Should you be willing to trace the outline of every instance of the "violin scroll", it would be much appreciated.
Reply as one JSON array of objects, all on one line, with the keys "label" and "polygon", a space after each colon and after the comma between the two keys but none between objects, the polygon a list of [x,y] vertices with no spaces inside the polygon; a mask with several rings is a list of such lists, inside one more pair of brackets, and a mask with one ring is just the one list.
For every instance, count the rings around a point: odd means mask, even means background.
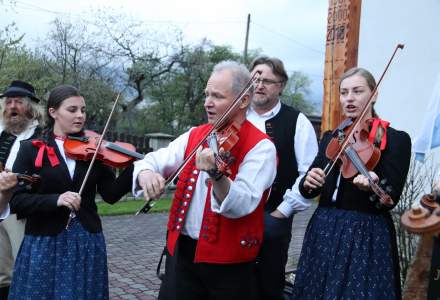
[{"label": "violin scroll", "polygon": [[[40,176],[35,174],[31,175],[24,174],[18,173],[13,173],[8,170],[6,170],[6,172],[11,173],[17,178],[17,185],[26,187],[26,189],[31,189],[34,184],[38,183],[41,179],[41,177]],[[4,172],[3,166],[1,162],[0,165],[0,172]]]},{"label": "violin scroll", "polygon": [[388,194],[392,192],[392,187],[391,185],[387,185],[387,181],[386,179],[382,179],[379,184],[373,183],[375,184],[371,184],[371,187],[375,194],[371,195],[369,200],[376,203],[376,207],[379,208],[383,205],[387,207],[391,207],[395,204],[390,195]]},{"label": "violin scroll", "polygon": [[435,234],[440,232],[440,198],[438,193],[432,193],[430,194],[423,195],[420,201],[420,205],[414,207],[404,213],[401,217],[401,224],[403,228],[412,233],[419,234]]},{"label": "violin scroll", "polygon": [[35,174],[29,175],[17,173],[14,174],[17,176],[18,184],[19,186],[23,185],[27,188],[25,189],[31,189],[33,185],[34,185],[40,182],[41,178],[40,176]]}]

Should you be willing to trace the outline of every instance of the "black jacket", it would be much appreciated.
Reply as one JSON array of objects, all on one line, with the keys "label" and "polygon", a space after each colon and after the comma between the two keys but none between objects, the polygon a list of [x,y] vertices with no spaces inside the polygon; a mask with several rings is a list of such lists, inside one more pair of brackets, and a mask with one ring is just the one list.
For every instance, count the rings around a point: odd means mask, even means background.
[{"label": "black jacket", "polygon": [[[36,174],[41,177],[41,181],[30,188],[19,184],[15,189],[10,203],[12,212],[17,213],[18,218],[27,218],[25,233],[32,235],[57,235],[65,228],[70,210],[66,207],[58,207],[57,202],[59,195],[67,191],[78,192],[82,183],[89,165],[89,161],[76,161],[76,165],[73,178],[71,180],[67,166],[59,151],[54,139],[50,139],[47,145],[54,148],[59,161],[57,166],[52,167],[47,156],[47,152],[43,153],[43,167],[34,167],[39,147],[34,146],[30,140],[21,142],[19,151],[13,167],[14,172],[31,175]],[[94,233],[102,231],[101,221],[97,213],[97,207],[95,203],[96,191],[102,196],[103,200],[109,203],[114,203],[131,190],[132,181],[133,165],[125,169],[117,179],[110,167],[103,165],[100,161],[96,161],[82,193],[81,209],[75,214],[87,231]]]}]

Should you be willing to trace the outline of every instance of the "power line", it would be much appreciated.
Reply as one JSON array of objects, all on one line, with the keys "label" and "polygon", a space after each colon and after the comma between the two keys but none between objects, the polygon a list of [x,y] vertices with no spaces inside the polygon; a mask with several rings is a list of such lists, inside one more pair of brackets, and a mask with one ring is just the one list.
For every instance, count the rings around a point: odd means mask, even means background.
[{"label": "power line", "polygon": [[326,54],[322,51],[314,48],[298,41],[282,33],[276,31],[258,23],[254,22],[252,22],[256,25],[267,31],[278,35],[298,45],[302,47],[313,51],[322,55]]},{"label": "power line", "polygon": [[[187,21],[165,20],[140,20],[141,22],[146,23],[166,24],[173,25],[180,25],[184,24],[188,25],[221,24],[243,24],[243,21],[234,20],[200,21],[189,20]],[[57,11],[55,10],[49,9],[26,2],[17,0],[15,3],[15,7],[22,9],[42,12],[51,14],[55,15],[66,14],[78,15],[77,13]],[[257,22],[253,22],[254,24],[267,31],[282,37],[287,40],[299,46],[312,51],[321,55],[325,55],[322,51],[305,44],[287,35],[267,27]],[[10,4],[7,6],[14,7],[14,5]],[[7,5],[5,2],[3,5]]]},{"label": "power line", "polygon": [[[35,10],[52,14],[57,14],[55,15],[64,14],[68,14],[65,12],[63,12],[51,10],[38,6],[33,4],[21,1],[16,1],[17,5],[18,4],[17,7],[24,9],[32,10],[35,11]],[[22,4],[19,7],[18,5]]]},{"label": "power line", "polygon": [[175,24],[186,24],[190,25],[205,24],[242,24],[245,22],[241,21],[232,21],[234,20],[226,21],[180,21],[160,20],[142,20],[142,22],[147,23],[156,23]]},{"label": "power line", "polygon": [[[170,20],[155,20],[143,19],[139,21],[141,21],[144,23],[151,23],[168,24],[172,25],[177,24],[195,24],[193,25],[202,24],[241,24],[245,22],[236,20],[229,20],[207,21],[200,21],[184,20],[180,21]],[[17,1],[15,3],[22,5],[15,5],[15,7],[23,9],[44,12],[52,14],[77,14],[79,13],[65,12],[52,10],[39,6],[29,3],[21,1]],[[14,5],[9,4],[10,7],[14,7]]]},{"label": "power line", "polygon": [[[242,24],[245,22],[237,20],[207,21],[186,21],[164,20],[140,20],[144,23],[155,23],[159,24],[180,25],[184,24],[188,25],[213,24]],[[16,7],[33,11],[37,10],[38,11],[57,15],[62,14],[76,14],[69,12],[70,13],[65,12],[57,11],[49,9],[29,3],[22,1],[16,0]],[[322,51],[307,45],[287,35],[274,30],[256,22],[252,22],[263,29],[267,31],[278,35],[304,48],[308,49],[312,51],[321,54],[325,54]],[[9,6],[14,7],[11,3]]]}]

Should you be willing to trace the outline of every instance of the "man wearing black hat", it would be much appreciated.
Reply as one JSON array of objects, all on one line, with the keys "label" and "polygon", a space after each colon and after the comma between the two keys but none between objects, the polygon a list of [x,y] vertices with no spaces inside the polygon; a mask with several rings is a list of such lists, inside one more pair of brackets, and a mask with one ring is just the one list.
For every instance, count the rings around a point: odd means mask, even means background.
[{"label": "man wearing black hat", "polygon": [[[20,141],[35,137],[40,131],[39,124],[42,124],[43,118],[43,110],[38,104],[40,100],[36,96],[34,87],[28,83],[15,79],[0,97],[0,163],[7,169],[11,170],[19,148]],[[15,215],[10,215],[0,223],[0,300],[7,299],[9,287],[11,281],[13,265],[24,234],[24,221],[18,220]],[[4,212],[0,211],[0,219],[5,217],[9,212],[9,208],[6,204],[6,207],[0,207]]]}]

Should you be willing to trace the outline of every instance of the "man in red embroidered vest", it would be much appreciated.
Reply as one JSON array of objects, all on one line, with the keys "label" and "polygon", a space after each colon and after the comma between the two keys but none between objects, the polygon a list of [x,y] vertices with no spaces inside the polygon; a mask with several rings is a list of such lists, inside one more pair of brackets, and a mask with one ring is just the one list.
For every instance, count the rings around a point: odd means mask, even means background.
[{"label": "man in red embroidered vest", "polygon": [[[230,151],[230,156],[234,158],[230,166],[230,175],[226,176],[216,170],[215,156],[213,150],[207,147],[199,149],[180,174],[169,217],[168,227],[167,248],[175,263],[175,284],[174,295],[176,299],[254,299],[255,281],[254,263],[262,242],[264,204],[270,187],[275,177],[276,169],[276,149],[267,136],[246,120],[246,112],[252,96],[252,92],[247,92],[228,120],[239,124],[238,141]],[[249,82],[250,74],[245,66],[231,61],[224,61],[215,66],[205,90],[206,99],[204,105],[208,119],[208,124],[193,128],[180,136],[167,147],[146,155],[145,159],[136,163],[133,177],[135,195],[143,192],[146,199],[157,199],[164,190],[164,179],[180,166],[184,159]]]}]

